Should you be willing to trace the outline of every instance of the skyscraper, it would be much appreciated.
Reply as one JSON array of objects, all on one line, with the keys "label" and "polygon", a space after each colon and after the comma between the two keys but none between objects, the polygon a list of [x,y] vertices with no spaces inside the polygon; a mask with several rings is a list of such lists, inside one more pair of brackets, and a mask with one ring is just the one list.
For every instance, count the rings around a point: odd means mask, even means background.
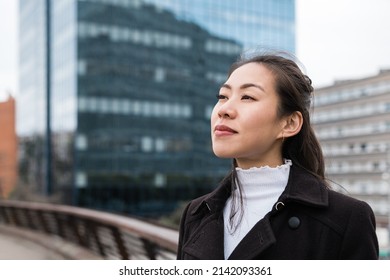
[{"label": "skyscraper", "polygon": [[209,116],[220,84],[224,81],[229,66],[244,49],[258,46],[295,52],[295,20],[294,1],[247,0],[213,1],[92,0],[29,1],[20,0],[20,100],[18,130],[20,137],[29,140],[31,156],[42,159],[35,170],[37,187],[48,193],[62,193],[64,202],[84,206],[144,215],[154,215],[173,209],[178,201],[185,200],[210,190],[225,173],[231,163],[214,158],[210,146]]}]

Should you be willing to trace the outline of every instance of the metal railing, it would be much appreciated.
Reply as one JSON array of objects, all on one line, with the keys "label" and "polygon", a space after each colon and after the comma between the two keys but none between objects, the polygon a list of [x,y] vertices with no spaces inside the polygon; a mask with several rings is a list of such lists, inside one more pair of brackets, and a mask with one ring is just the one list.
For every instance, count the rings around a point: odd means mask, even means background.
[{"label": "metal railing", "polygon": [[178,238],[178,232],[174,230],[136,219],[99,211],[69,206],[30,202],[0,200],[0,224],[10,225],[60,237],[65,240],[86,248],[106,259],[175,259],[176,255]]}]

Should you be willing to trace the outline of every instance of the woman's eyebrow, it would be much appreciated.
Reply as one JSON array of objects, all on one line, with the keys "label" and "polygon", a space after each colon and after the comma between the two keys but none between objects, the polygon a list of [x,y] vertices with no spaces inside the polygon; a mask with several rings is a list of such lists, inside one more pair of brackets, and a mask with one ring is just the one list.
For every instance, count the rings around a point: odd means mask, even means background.
[{"label": "woman's eyebrow", "polygon": [[230,85],[225,83],[226,84],[220,85],[222,86],[219,88],[223,89],[221,88],[226,88],[230,90],[231,88],[231,86]]},{"label": "woman's eyebrow", "polygon": [[[265,92],[264,88],[261,86],[257,84],[251,83],[247,83],[242,85],[241,84],[240,89],[244,89],[248,88],[253,87],[257,88],[264,92]],[[233,88],[228,84],[227,85],[226,83],[222,85],[221,88],[226,88],[230,90]]]}]

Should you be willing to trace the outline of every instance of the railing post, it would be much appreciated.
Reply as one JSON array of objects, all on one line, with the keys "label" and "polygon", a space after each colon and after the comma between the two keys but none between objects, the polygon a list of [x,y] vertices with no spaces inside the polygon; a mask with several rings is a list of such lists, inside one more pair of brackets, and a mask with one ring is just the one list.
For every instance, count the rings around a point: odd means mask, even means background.
[{"label": "railing post", "polygon": [[53,213],[53,218],[54,216],[57,230],[57,235],[65,239],[66,238],[64,229],[64,225],[65,219],[63,219],[63,215],[59,213]]},{"label": "railing post", "polygon": [[17,208],[11,207],[7,209],[9,209],[10,210],[13,221],[13,223],[17,226],[22,226],[22,224],[21,224],[19,219],[17,215]]},{"label": "railing post", "polygon": [[50,230],[48,226],[44,217],[44,212],[39,210],[37,211],[37,215],[43,228],[44,232],[49,233],[47,234],[51,234]]},{"label": "railing post", "polygon": [[[86,229],[88,229],[87,231],[87,235],[89,231],[90,232],[94,239],[98,248],[99,252],[101,256],[105,257],[106,255],[103,244],[101,243],[100,238],[98,232],[98,225],[94,222],[85,220]],[[90,244],[88,244],[88,248],[92,249]]]},{"label": "railing post", "polygon": [[10,220],[7,214],[6,209],[6,208],[1,207],[0,210],[0,214],[3,218],[3,220],[4,220],[6,224],[10,224]]},{"label": "railing post", "polygon": [[35,225],[32,215],[31,216],[31,212],[27,209],[23,209],[24,214],[27,220],[27,223],[29,228],[34,230],[37,229],[36,223]]},{"label": "railing post", "polygon": [[129,258],[129,256],[126,248],[122,237],[120,231],[115,227],[111,227],[111,231],[113,236],[118,250],[123,260],[128,260]]},{"label": "railing post", "polygon": [[88,247],[87,245],[87,241],[83,237],[80,232],[79,227],[80,220],[77,218],[73,218],[74,222],[69,224],[72,230],[74,235],[76,236],[78,244],[84,247]]},{"label": "railing post", "polygon": [[156,260],[156,245],[148,240],[144,238],[141,238],[141,240],[143,244],[145,250],[150,260]]}]

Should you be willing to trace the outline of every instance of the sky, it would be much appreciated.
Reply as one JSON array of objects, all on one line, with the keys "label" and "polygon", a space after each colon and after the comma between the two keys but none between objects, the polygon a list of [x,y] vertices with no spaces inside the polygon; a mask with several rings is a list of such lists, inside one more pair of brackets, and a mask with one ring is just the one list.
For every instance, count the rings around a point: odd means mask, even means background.
[{"label": "sky", "polygon": [[297,56],[306,68],[306,73],[313,81],[315,87],[321,87],[330,85],[336,80],[355,79],[375,75],[382,69],[390,69],[390,0],[296,0],[297,6],[296,16],[297,24]]},{"label": "sky", "polygon": [[[296,55],[305,69],[306,74],[311,78],[315,87],[322,87],[330,85],[336,80],[351,79],[356,79],[377,74],[380,69],[390,69],[390,17],[388,13],[390,9],[390,0],[296,0]],[[17,97],[18,86],[17,82],[18,60],[17,56],[18,44],[17,31],[18,27],[17,18],[17,6],[18,0],[0,0],[0,18],[2,22],[0,27],[0,102],[10,93]]]}]

